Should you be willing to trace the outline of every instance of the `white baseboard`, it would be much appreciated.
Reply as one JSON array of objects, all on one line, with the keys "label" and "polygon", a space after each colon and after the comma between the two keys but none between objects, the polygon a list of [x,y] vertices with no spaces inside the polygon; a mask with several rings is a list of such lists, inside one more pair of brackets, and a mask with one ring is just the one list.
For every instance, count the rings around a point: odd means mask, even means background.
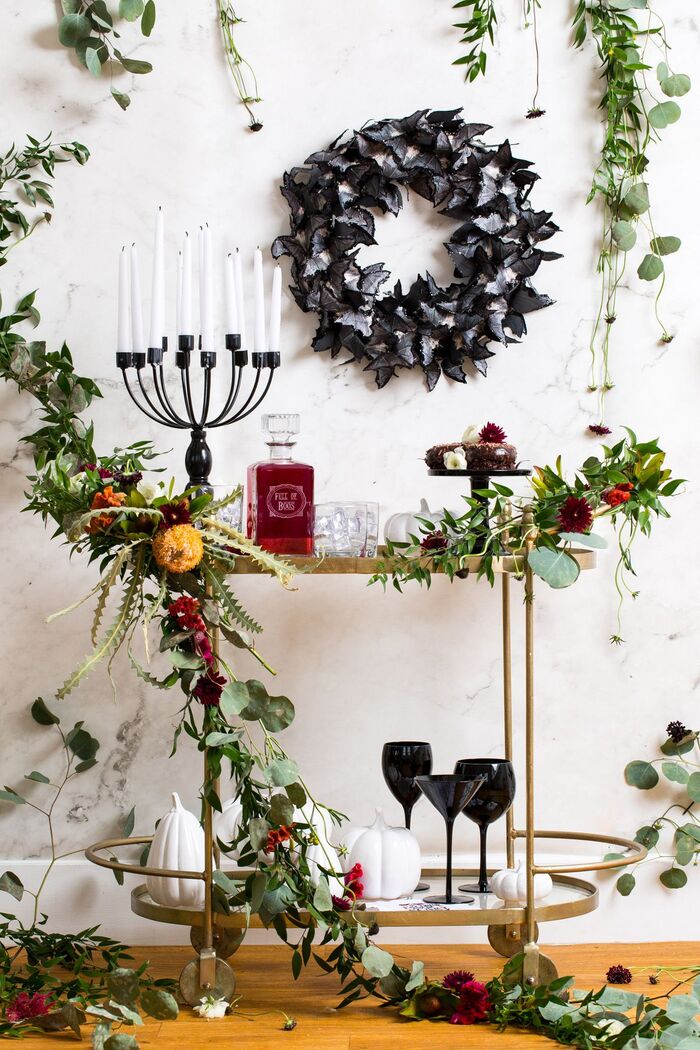
[{"label": "white baseboard", "polygon": [[[130,911],[130,891],[142,878],[126,875],[124,886],[119,886],[110,871],[96,867],[84,859],[68,859],[55,865],[41,900],[41,909],[49,914],[49,929],[72,932],[99,924],[103,934],[131,945],[167,945],[188,944],[189,928],[152,922],[135,915]],[[543,924],[539,933],[542,943],[555,944],[680,940],[700,940],[700,917],[689,923],[688,895],[693,891],[666,891],[655,881],[655,873],[649,871],[631,897],[623,898],[614,890],[615,874],[599,878],[600,908],[587,916]],[[378,943],[484,943],[486,935],[482,927],[388,928],[377,936]],[[41,860],[0,860],[0,871],[13,870],[28,887],[36,886],[46,865]],[[0,893],[0,910],[15,911],[25,922],[31,916],[31,897],[19,903]],[[276,943],[276,936],[271,931],[252,930],[247,943],[256,944]],[[476,862],[474,855],[455,855],[455,866],[474,867]],[[564,863],[568,858],[560,854],[539,854],[540,862]],[[436,855],[423,858],[427,865],[444,865],[444,858]],[[502,858],[494,856],[491,862],[502,863]],[[575,858],[577,863],[583,862],[580,855]]]}]

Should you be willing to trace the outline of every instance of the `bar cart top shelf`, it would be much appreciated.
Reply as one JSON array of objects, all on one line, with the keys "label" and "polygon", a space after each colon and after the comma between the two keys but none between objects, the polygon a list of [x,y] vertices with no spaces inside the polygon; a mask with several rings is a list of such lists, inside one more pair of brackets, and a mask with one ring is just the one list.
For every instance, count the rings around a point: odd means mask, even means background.
[{"label": "bar cart top shelf", "polygon": [[[376,558],[357,557],[280,556],[301,572],[313,574],[341,574],[372,575],[383,570],[391,570],[391,561],[385,548],[380,548]],[[525,551],[521,551],[504,555],[493,561],[494,573],[523,573]],[[271,573],[257,565],[249,556],[240,556],[236,561],[233,574],[243,574],[268,575]],[[593,569],[596,565],[596,554],[595,550],[572,549],[567,552],[576,560],[581,570]],[[482,555],[475,554],[464,557],[464,569],[472,573],[478,572],[483,560]]]}]

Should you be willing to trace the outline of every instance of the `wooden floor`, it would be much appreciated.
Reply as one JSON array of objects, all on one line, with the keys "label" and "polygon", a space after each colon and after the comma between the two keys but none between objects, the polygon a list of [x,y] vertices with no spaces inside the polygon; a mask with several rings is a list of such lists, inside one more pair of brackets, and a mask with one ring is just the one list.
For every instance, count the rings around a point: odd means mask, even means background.
[{"label": "wooden floor", "polygon": [[[437,1050],[447,1047],[463,1050],[490,1050],[556,1045],[542,1037],[520,1032],[497,1033],[486,1026],[459,1027],[446,1024],[414,1023],[400,1020],[395,1011],[380,1009],[376,1001],[357,1003],[337,1013],[337,982],[333,975],[324,976],[314,964],[294,983],[289,967],[290,954],[280,946],[242,948],[231,960],[235,968],[241,1001],[235,1014],[220,1020],[202,1021],[186,1007],[176,1022],[147,1021],[136,1033],[143,1047],[228,1050],[259,1050],[281,1046],[311,1050]],[[575,975],[578,987],[595,988],[605,983],[605,973],[609,965],[619,963],[627,966],[688,965],[700,963],[700,942],[625,945],[558,946],[546,951],[554,960],[561,975]],[[501,970],[503,961],[486,946],[400,946],[390,949],[398,961],[409,963],[414,958],[423,959],[428,973],[436,978],[454,968],[470,968],[479,980],[486,980]],[[193,954],[187,948],[134,949],[133,954],[140,961],[147,957],[156,976],[176,976]],[[23,1050],[45,1050],[50,1046],[76,1045],[73,1035],[56,1034],[22,1039]],[[647,975],[636,976],[630,989],[650,993]],[[298,1020],[294,1031],[282,1031],[282,1011]],[[658,994],[671,984],[663,980],[652,992]]]}]

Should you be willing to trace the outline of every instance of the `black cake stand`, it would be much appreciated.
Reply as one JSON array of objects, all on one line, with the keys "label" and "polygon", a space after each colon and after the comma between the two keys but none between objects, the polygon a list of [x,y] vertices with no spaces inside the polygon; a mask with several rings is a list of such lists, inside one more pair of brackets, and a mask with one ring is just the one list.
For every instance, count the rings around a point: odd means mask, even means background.
[{"label": "black cake stand", "polygon": [[495,469],[486,474],[482,470],[454,469],[441,468],[428,470],[429,475],[439,477],[465,477],[470,479],[471,496],[482,504],[486,511],[486,522],[488,522],[488,498],[479,494],[479,491],[489,489],[491,478],[498,480],[513,477],[521,477],[530,476],[532,472],[529,468]]}]

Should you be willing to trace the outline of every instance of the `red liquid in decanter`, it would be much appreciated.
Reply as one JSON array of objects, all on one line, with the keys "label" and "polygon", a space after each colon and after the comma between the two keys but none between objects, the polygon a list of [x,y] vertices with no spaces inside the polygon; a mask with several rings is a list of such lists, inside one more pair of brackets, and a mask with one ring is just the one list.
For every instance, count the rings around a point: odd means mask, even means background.
[{"label": "red liquid in decanter", "polygon": [[311,555],[313,551],[314,523],[314,470],[312,466],[292,460],[293,437],[299,430],[298,416],[263,416],[263,427],[268,435],[271,459],[250,465],[247,474],[248,509],[248,535],[260,546],[273,553],[293,555]]}]

